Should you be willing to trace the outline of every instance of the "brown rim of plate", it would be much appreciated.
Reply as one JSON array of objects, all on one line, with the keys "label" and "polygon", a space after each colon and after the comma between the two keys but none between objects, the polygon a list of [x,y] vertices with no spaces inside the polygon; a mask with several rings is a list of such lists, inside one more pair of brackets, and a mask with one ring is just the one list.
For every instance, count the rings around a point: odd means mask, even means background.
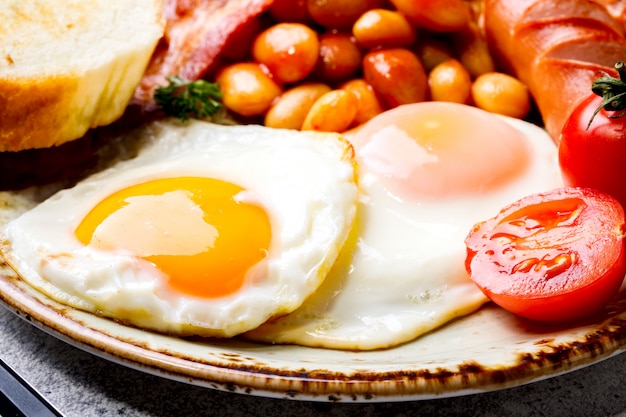
[{"label": "brown rim of plate", "polygon": [[[253,353],[249,355],[227,350],[229,341],[203,341],[200,347],[208,349],[208,354],[203,360],[172,350],[156,349],[147,342],[152,336],[169,338],[133,328],[61,305],[32,288],[18,277],[0,271],[0,301],[11,310],[37,327],[68,343],[101,357],[141,371],[170,379],[218,390],[271,397],[313,401],[351,402],[420,400],[463,395],[512,387],[572,371],[609,357],[622,351],[626,338],[626,301],[622,300],[612,307],[602,320],[585,332],[566,342],[555,342],[549,337],[543,338],[539,331],[536,335],[536,351],[517,354],[514,363],[495,367],[483,365],[477,361],[466,361],[434,369],[417,364],[409,369],[397,370],[373,370],[364,363],[360,369],[350,371],[310,367],[297,365],[281,366],[255,358]],[[81,315],[100,322],[105,325],[97,326],[80,320]],[[117,330],[126,330],[146,337],[134,338]],[[254,350],[258,344],[240,342]],[[219,347],[223,352],[210,352],[211,346]],[[325,349],[302,348],[325,352]],[[109,333],[104,327],[117,331]],[[280,351],[281,346],[270,346]],[[172,338],[185,343],[185,339]]]}]

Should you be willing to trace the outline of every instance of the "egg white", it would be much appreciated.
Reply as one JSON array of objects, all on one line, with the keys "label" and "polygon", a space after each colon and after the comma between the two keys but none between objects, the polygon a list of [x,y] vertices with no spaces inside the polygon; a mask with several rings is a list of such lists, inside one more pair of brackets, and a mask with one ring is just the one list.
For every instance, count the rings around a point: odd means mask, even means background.
[{"label": "egg white", "polygon": [[[31,285],[62,303],[109,317],[137,326],[180,335],[231,336],[254,328],[271,317],[292,312],[320,285],[348,235],[354,219],[358,194],[352,147],[338,135],[270,129],[259,126],[223,126],[197,121],[183,123],[170,120],[151,124],[132,134],[141,136],[143,142],[138,155],[90,177],[70,189],[61,191],[6,225],[1,232],[1,251],[11,266]],[[218,298],[201,298],[180,293],[168,287],[162,273],[150,263],[125,251],[105,251],[82,245],[72,233],[85,215],[104,198],[122,188],[164,176],[202,176],[221,179],[243,187],[251,198],[261,204],[270,217],[272,237],[268,255],[260,268],[263,279],[251,281],[234,294]]]},{"label": "egg white", "polygon": [[363,170],[359,171],[361,194],[355,227],[338,260],[321,287],[295,312],[267,323],[245,335],[252,340],[276,343],[288,343],[336,349],[365,350],[385,348],[407,342],[456,318],[474,312],[488,300],[469,278],[464,267],[466,251],[464,240],[471,227],[477,222],[493,216],[505,205],[529,194],[554,188],[562,184],[558,167],[556,145],[542,128],[516,119],[502,118],[525,135],[530,148],[531,162],[524,174],[506,187],[476,195],[425,198],[418,201],[403,200],[387,192],[376,178]]}]

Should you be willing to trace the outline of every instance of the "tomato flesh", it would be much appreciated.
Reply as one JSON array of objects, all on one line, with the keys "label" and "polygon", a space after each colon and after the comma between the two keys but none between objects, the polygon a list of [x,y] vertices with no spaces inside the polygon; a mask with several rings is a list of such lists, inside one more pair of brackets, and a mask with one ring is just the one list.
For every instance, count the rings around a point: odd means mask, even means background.
[{"label": "tomato flesh", "polygon": [[465,240],[467,251],[465,266],[472,280],[493,302],[514,313],[533,320],[560,322],[582,318],[601,310],[618,291],[626,273],[626,257],[624,231],[626,221],[624,211],[618,201],[609,195],[589,188],[568,187],[528,196],[506,207],[495,217],[475,225]]},{"label": "tomato flesh", "polygon": [[573,186],[593,188],[611,194],[626,208],[626,164],[624,158],[626,154],[626,117],[616,117],[620,112],[613,112],[602,109],[595,115],[591,124],[587,127],[595,111],[603,100],[600,96],[592,94],[578,105],[567,120],[562,130],[559,145],[559,162],[565,186]]}]

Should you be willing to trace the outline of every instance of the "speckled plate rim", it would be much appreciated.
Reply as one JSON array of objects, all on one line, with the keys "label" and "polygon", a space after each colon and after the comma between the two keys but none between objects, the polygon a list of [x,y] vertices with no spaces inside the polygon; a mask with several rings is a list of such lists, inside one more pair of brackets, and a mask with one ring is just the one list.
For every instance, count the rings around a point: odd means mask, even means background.
[{"label": "speckled plate rim", "polygon": [[292,346],[264,345],[238,340],[183,339],[161,335],[134,328],[62,305],[35,290],[15,275],[0,270],[0,303],[38,328],[70,344],[97,356],[137,370],[170,379],[217,390],[267,397],[307,401],[357,402],[379,402],[412,401],[466,395],[508,388],[571,372],[623,352],[626,348],[626,289],[622,291],[601,316],[573,327],[536,325],[515,317],[492,305],[488,305],[476,313],[452,323],[417,340],[395,348],[370,352],[350,352]]}]

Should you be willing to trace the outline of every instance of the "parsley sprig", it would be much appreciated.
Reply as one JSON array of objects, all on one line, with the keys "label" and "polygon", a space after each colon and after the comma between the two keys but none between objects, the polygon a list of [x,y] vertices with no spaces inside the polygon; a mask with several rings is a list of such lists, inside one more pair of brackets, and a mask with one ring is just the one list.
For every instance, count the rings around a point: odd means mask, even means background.
[{"label": "parsley sprig", "polygon": [[192,117],[200,119],[206,118],[217,113],[223,106],[221,102],[222,94],[219,89],[219,85],[202,80],[190,81],[185,80],[177,76],[171,76],[167,78],[169,85],[159,87],[155,90],[154,97],[156,101],[166,114],[173,116],[185,121]]}]

